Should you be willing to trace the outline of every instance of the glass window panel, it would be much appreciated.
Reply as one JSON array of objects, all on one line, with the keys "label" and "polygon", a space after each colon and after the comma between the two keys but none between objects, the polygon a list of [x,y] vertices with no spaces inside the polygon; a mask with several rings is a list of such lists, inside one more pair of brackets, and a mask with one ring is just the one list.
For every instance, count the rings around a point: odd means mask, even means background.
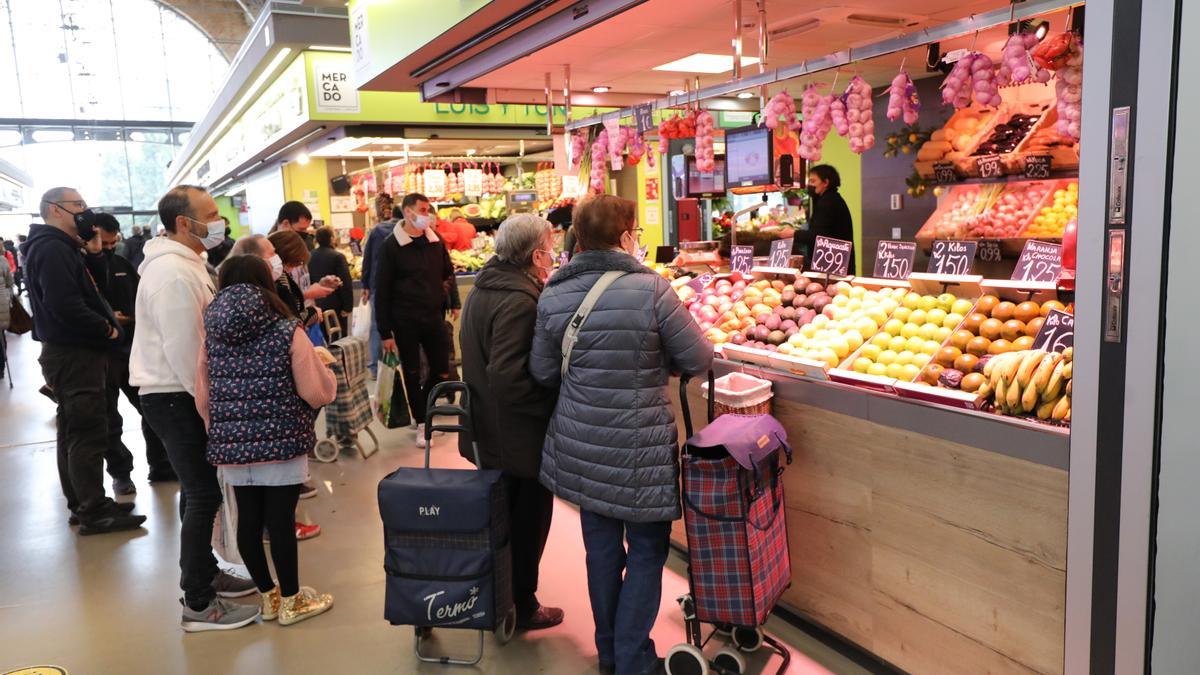
[{"label": "glass window panel", "polygon": [[72,87],[76,108],[76,117],[82,119],[123,119],[123,114],[119,72],[116,58],[112,18],[108,0],[60,0],[63,13],[63,22]]},{"label": "glass window panel", "polygon": [[213,42],[186,20],[170,9],[161,8],[162,32],[167,47],[165,59],[169,73],[188,73],[189,77],[174,77],[167,80],[174,114],[172,119],[195,122],[200,119],[207,110],[223,79],[227,63]]},{"label": "glass window panel", "polygon": [[169,78],[164,53],[164,38],[159,15],[160,11],[158,3],[121,1],[112,4],[116,26],[116,52],[121,74],[121,96],[125,103],[125,119],[138,120],[172,120],[167,83]]},{"label": "glass window panel", "polygon": [[10,3],[10,13],[13,25],[21,28],[14,33],[15,50],[19,57],[20,82],[24,116],[39,118],[73,118],[74,114],[61,11],[57,2],[40,2],[18,1]]},{"label": "glass window panel", "polygon": [[[134,210],[155,209],[158,200],[167,189],[166,180],[167,167],[174,157],[175,147],[167,142],[136,142],[132,140],[126,143],[129,159],[130,184],[132,195],[132,206]],[[162,132],[157,132],[163,135],[170,136]]]},{"label": "glass window panel", "polygon": [[11,0],[0,0],[0,91],[6,92],[4,96],[0,96],[0,116],[16,118],[23,117],[16,59],[12,39],[12,24],[10,20],[10,8]]}]

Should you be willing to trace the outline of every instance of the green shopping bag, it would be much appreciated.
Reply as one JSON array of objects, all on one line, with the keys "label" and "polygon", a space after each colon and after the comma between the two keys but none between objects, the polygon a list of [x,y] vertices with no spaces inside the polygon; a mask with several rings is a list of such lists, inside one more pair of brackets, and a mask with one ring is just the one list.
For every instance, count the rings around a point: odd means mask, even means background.
[{"label": "green shopping bag", "polygon": [[377,404],[376,417],[388,429],[410,426],[411,418],[402,373],[397,356],[392,353],[385,352],[377,368],[378,373],[376,398]]}]

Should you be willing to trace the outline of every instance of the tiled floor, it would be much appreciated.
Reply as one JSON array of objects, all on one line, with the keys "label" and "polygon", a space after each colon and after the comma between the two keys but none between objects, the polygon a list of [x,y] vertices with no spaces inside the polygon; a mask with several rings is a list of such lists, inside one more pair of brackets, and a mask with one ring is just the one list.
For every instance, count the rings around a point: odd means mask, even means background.
[{"label": "tiled floor", "polygon": [[[285,629],[273,622],[224,633],[184,634],[179,627],[177,485],[146,485],[143,448],[135,411],[127,406],[125,441],[137,457],[138,511],[149,516],[144,531],[80,538],[69,528],[55,470],[53,405],[35,392],[42,382],[36,361],[39,346],[27,337],[8,336],[15,388],[0,380],[0,543],[0,672],[25,666],[57,664],[71,673],[387,673],[448,672],[444,666],[419,665],[412,653],[413,630],[389,625],[383,619],[382,535],[375,496],[377,482],[397,466],[417,466],[422,460],[407,429],[380,433],[385,449],[367,461],[348,456],[331,465],[312,463],[320,497],[301,502],[300,518],[323,525],[322,536],[300,544],[301,582],[335,595],[335,606],[324,616]],[[578,516],[572,508],[559,502],[542,570],[541,600],[566,609],[566,623],[552,630],[521,636],[502,648],[489,636],[479,673],[595,673],[596,667]],[[774,618],[767,629],[794,650],[790,673],[859,673],[865,671],[787,623]],[[676,598],[687,589],[682,560],[673,553],[665,579],[662,605],[654,636],[661,654],[684,638]],[[434,463],[441,466],[464,466],[451,437],[435,438]],[[450,649],[474,649],[474,633],[439,631],[436,645]],[[751,672],[775,671],[760,652],[750,657]]]}]

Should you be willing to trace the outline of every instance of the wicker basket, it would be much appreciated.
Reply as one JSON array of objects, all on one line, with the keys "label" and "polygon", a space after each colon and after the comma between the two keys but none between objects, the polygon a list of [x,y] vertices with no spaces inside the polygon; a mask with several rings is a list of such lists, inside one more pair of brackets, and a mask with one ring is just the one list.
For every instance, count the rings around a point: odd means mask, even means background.
[{"label": "wicker basket", "polygon": [[[715,380],[714,417],[729,413],[749,415],[771,414],[772,382],[738,372],[732,372]],[[709,396],[708,384],[701,385],[706,400]]]}]

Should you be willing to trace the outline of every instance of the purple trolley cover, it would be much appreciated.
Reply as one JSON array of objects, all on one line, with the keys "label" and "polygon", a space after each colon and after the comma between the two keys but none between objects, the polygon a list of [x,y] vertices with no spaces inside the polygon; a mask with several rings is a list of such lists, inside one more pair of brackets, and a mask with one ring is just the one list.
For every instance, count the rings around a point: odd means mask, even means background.
[{"label": "purple trolley cover", "polygon": [[730,414],[720,416],[688,440],[688,445],[698,448],[706,448],[724,446],[731,457],[745,469],[753,471],[766,459],[770,458],[781,446],[790,457],[790,448],[787,442],[787,432],[778,420],[769,414],[753,415]]}]

